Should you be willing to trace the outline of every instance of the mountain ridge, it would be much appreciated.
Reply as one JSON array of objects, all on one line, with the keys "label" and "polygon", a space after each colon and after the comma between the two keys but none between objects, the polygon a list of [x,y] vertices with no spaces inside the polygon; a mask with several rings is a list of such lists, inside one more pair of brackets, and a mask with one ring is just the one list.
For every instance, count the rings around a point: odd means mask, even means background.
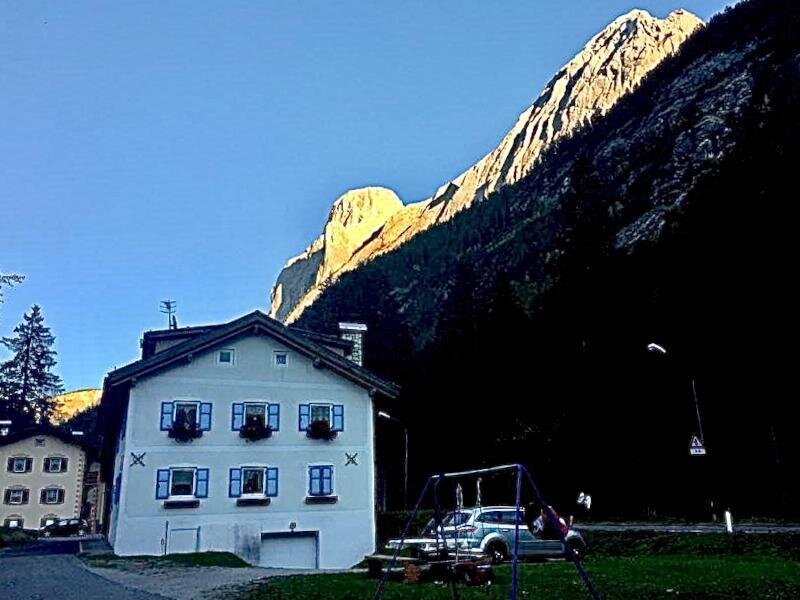
[{"label": "mountain ridge", "polygon": [[[362,242],[347,256],[347,251],[326,240],[324,232],[304,251],[287,262],[273,287],[270,300],[271,316],[287,322],[294,322],[329,284],[345,272],[353,270],[381,255],[396,249],[420,233],[485,199],[497,189],[517,181],[529,173],[543,152],[553,143],[591,122],[593,115],[606,113],[620,98],[632,90],[650,70],[675,51],[703,22],[685,9],[676,9],[661,20],[638,8],[616,19],[589,40],[582,50],[557,72],[532,104],[519,117],[497,146],[476,163],[451,180],[444,183],[429,198],[370,216],[374,229],[370,234],[357,236]],[[324,229],[331,225],[333,208]],[[335,260],[326,260],[328,253],[336,256]]]}]

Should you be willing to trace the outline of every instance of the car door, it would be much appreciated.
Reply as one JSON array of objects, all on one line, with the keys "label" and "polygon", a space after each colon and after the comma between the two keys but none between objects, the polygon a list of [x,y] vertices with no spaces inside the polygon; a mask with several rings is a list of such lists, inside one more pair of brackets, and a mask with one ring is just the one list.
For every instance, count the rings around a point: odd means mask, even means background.
[{"label": "car door", "polygon": [[524,522],[523,512],[514,510],[505,510],[501,512],[501,522],[499,526],[503,531],[503,535],[507,542],[509,555],[513,554],[517,525],[519,525],[519,545],[518,556],[522,557],[529,556],[535,552],[535,539],[528,529]]}]

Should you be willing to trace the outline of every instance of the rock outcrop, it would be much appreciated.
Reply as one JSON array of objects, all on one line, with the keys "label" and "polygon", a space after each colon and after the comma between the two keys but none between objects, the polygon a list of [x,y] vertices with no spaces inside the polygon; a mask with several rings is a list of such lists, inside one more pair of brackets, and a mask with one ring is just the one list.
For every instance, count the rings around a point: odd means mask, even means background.
[{"label": "rock outcrop", "polygon": [[[323,233],[300,255],[287,262],[272,291],[271,316],[291,323],[316,299],[326,286],[340,275],[398,247],[416,235],[481,201],[503,186],[517,182],[533,169],[542,153],[556,141],[606,113],[622,97],[638,85],[645,75],[680,46],[702,23],[696,16],[684,10],[675,10],[662,20],[642,10],[635,10],[618,18],[588,42],[584,49],[557,73],[530,107],[522,113],[513,127],[494,150],[456,178],[442,185],[430,198],[403,207],[394,194],[382,188],[365,188],[382,192],[373,200],[361,202],[366,190],[350,191],[335,203]],[[359,206],[350,210],[351,203]]]},{"label": "rock outcrop", "polygon": [[103,390],[91,388],[67,392],[53,397],[54,410],[52,418],[53,423],[58,424],[63,423],[67,421],[77,414],[95,406],[99,403]]}]

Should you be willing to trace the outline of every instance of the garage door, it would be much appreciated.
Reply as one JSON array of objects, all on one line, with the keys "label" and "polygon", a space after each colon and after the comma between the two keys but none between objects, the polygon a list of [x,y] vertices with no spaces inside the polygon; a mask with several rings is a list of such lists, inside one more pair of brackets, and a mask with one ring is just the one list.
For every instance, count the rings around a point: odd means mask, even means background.
[{"label": "garage door", "polygon": [[169,530],[167,552],[172,554],[175,553],[193,553],[198,551],[198,546],[199,528],[174,528]]},{"label": "garage door", "polygon": [[318,565],[318,545],[316,532],[299,532],[293,533],[282,532],[278,533],[262,533],[260,557],[259,565],[263,567],[282,568],[300,568],[315,569]]}]

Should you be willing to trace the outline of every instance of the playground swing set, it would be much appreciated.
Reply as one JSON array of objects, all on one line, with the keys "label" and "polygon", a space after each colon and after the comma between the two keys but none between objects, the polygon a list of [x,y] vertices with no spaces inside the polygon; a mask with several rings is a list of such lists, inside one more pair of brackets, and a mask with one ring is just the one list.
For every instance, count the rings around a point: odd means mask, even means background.
[{"label": "playground swing set", "polygon": [[[381,600],[390,574],[399,561],[404,541],[409,537],[415,518],[428,494],[432,493],[434,508],[435,558],[427,563],[441,580],[449,580],[454,600],[459,598],[458,586],[459,582],[470,583],[490,583],[493,577],[490,563],[470,553],[459,553],[457,526],[453,528],[454,540],[452,556],[449,551],[442,520],[447,511],[442,510],[439,487],[445,480],[458,480],[468,477],[509,472],[515,474],[515,503],[516,513],[513,548],[511,554],[511,585],[509,591],[509,600],[517,600],[519,587],[518,570],[520,544],[520,523],[523,512],[521,506],[523,482],[527,481],[535,499],[542,508],[545,517],[553,523],[558,523],[558,517],[550,506],[546,503],[529,471],[520,463],[465,471],[432,475],[427,480],[404,527],[402,534],[386,567],[382,569],[379,581],[372,600]],[[600,600],[601,596],[593,584],[581,561],[579,554],[568,544],[563,531],[559,530],[558,535],[588,592],[594,600]],[[456,509],[460,509],[463,502],[460,484],[456,491]]]}]

